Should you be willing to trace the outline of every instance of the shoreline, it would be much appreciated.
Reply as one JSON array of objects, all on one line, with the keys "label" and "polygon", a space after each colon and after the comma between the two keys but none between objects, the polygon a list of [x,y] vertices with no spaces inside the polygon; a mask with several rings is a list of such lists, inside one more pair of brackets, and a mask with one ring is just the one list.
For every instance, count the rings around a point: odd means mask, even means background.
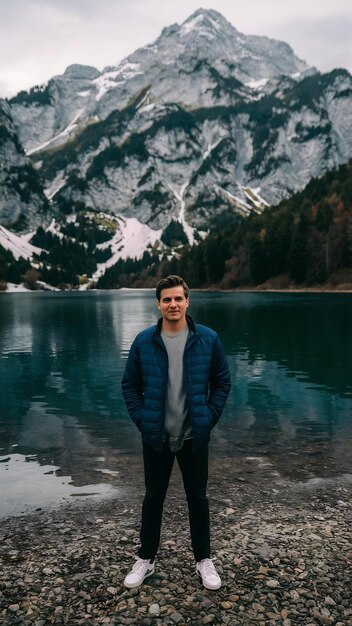
[{"label": "shoreline", "polygon": [[134,473],[128,480],[127,488],[119,498],[112,497],[98,502],[79,502],[53,510],[45,510],[2,520],[0,532],[0,554],[2,561],[0,577],[0,624],[8,626],[15,624],[42,626],[49,624],[94,626],[99,624],[153,626],[219,624],[251,626],[286,626],[331,624],[337,626],[348,626],[352,619],[352,596],[349,589],[350,513],[352,501],[352,477],[347,475],[304,482],[267,478],[260,480],[254,475],[239,479],[224,463],[210,466],[208,495],[210,502],[213,557],[224,582],[218,592],[205,591],[196,575],[190,544],[186,504],[179,473],[173,474],[165,505],[161,544],[154,574],[138,589],[128,590],[123,587],[123,579],[133,563],[137,546],[143,485]]},{"label": "shoreline", "polygon": [[209,288],[196,288],[192,289],[192,292],[196,292],[198,291],[205,292],[228,293],[283,293],[287,294],[294,293],[327,293],[331,294],[340,293],[352,293],[352,285],[350,289],[331,289],[323,288],[325,289],[313,288],[301,288],[283,289],[269,288],[265,289],[257,288],[237,288],[231,289]]},{"label": "shoreline", "polygon": [[[191,292],[218,293],[281,293],[285,294],[298,293],[335,294],[352,294],[352,286],[349,288],[323,288],[315,287],[307,288],[303,287],[291,288],[267,288],[245,287],[226,289],[221,289],[220,287],[192,288]],[[35,293],[37,294],[48,293],[52,294],[75,293],[104,292],[104,293],[126,291],[146,291],[154,292],[154,287],[140,288],[133,287],[129,288],[123,287],[124,288],[104,289],[93,289],[81,290],[77,289],[67,290],[56,290],[58,291],[40,289],[36,290],[31,290],[24,288],[5,290],[0,290],[0,294],[28,293],[31,294]]]}]

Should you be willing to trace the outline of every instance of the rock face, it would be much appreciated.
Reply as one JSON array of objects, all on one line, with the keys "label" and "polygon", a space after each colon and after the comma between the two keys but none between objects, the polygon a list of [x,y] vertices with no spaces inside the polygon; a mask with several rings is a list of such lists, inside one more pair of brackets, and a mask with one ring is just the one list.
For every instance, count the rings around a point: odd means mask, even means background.
[{"label": "rock face", "polygon": [[[288,44],[263,37],[246,36],[240,33],[216,11],[200,9],[181,25],[175,24],[165,29],[154,43],[136,51],[116,66],[109,66],[101,72],[91,67],[72,65],[63,74],[50,80],[48,84],[17,95],[9,103],[17,133],[40,177],[46,195],[58,212],[70,213],[83,208],[106,211],[135,218],[155,229],[165,228],[172,218],[202,230],[232,217],[241,202],[243,211],[251,212],[251,193],[260,191],[257,208],[263,208],[266,202],[274,203],[304,187],[313,176],[318,176],[348,160],[352,153],[352,78],[346,70],[336,70],[323,76],[295,56]],[[0,220],[4,223],[11,212],[2,210]]]},{"label": "rock face", "polygon": [[63,142],[67,141],[70,135],[70,131],[74,129],[76,121],[84,111],[89,115],[89,108],[86,97],[82,93],[88,93],[92,81],[99,75],[99,71],[94,68],[78,65],[71,65],[66,70],[63,75],[52,78],[47,85],[34,87],[28,93],[23,91],[10,100],[11,111],[17,127],[20,139],[26,151],[30,155],[32,150],[36,150],[40,146],[49,142],[59,134]]},{"label": "rock face", "polygon": [[139,49],[116,65],[106,67],[101,73],[94,68],[80,65],[70,65],[63,75],[54,77],[46,86],[33,88],[29,94],[23,91],[10,101],[21,140],[27,151],[37,149],[42,144],[52,139],[74,124],[83,124],[92,118],[104,119],[113,111],[125,108],[130,99],[147,87],[151,87],[154,97],[161,103],[181,103],[185,106],[197,107],[235,104],[239,94],[250,97],[251,88],[256,82],[307,71],[307,63],[298,59],[287,44],[263,37],[247,36],[240,33],[220,14],[215,11],[200,9],[181,25],[175,24],[164,29],[158,39],[150,45]]},{"label": "rock face", "polygon": [[17,135],[13,122],[9,105],[6,101],[0,99],[0,214],[2,222],[22,230],[31,227],[39,226],[41,223],[45,223],[48,213],[49,204],[43,192],[42,186],[38,176],[29,159],[25,154]]}]

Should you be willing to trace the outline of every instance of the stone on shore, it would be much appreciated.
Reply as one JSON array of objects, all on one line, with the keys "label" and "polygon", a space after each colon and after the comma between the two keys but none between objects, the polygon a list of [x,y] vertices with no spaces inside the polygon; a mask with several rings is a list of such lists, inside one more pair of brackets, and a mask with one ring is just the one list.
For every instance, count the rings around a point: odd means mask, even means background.
[{"label": "stone on shore", "polygon": [[172,485],[166,501],[160,550],[153,575],[147,578],[141,588],[125,589],[123,581],[136,557],[142,489],[131,488],[128,497],[78,505],[55,510],[42,510],[29,515],[2,520],[0,528],[0,626],[97,626],[101,624],[116,626],[198,626],[206,625],[249,626],[347,626],[352,623],[352,598],[349,581],[350,524],[348,506],[337,506],[337,501],[350,502],[350,486],[336,478],[309,491],[292,482],[275,483],[275,493],[270,481],[259,484],[226,479],[226,472],[222,472],[223,481],[209,481],[209,489],[214,563],[222,579],[222,587],[217,591],[205,590],[196,572],[190,542],[185,498],[180,484]]}]

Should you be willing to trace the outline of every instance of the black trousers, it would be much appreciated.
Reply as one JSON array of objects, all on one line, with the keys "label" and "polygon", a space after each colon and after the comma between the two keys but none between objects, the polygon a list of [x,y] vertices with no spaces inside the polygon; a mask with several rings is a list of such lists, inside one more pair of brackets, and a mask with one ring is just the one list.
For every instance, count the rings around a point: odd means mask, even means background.
[{"label": "black trousers", "polygon": [[140,537],[141,545],[138,551],[139,558],[154,560],[159,546],[163,506],[175,457],[176,456],[181,472],[188,505],[192,547],[196,561],[206,558],[210,558],[210,533],[208,500],[206,494],[208,471],[208,442],[202,444],[195,454],[192,454],[193,439],[187,439],[180,450],[175,454],[171,452],[167,443],[164,444],[161,452],[157,452],[150,447],[143,443],[143,453],[146,491],[142,509],[142,519]]}]

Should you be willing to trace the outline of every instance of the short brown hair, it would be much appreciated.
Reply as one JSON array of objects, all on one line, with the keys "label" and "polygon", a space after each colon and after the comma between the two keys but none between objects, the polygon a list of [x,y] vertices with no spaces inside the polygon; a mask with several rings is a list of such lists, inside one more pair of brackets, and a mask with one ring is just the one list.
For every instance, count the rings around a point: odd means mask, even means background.
[{"label": "short brown hair", "polygon": [[169,289],[178,286],[182,286],[184,290],[185,296],[188,300],[189,296],[189,288],[184,279],[177,275],[170,275],[165,278],[159,280],[156,286],[156,297],[158,301],[160,301],[161,293],[162,289]]}]

